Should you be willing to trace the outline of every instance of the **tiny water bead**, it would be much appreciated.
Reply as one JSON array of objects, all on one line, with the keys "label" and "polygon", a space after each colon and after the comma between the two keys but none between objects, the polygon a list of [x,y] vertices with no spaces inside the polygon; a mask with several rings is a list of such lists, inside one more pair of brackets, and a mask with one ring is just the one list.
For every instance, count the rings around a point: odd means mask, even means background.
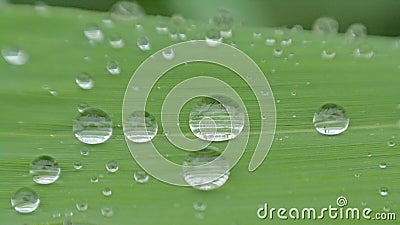
[{"label": "tiny water bead", "polygon": [[147,112],[137,111],[132,113],[123,121],[124,133],[126,137],[131,141],[137,143],[142,143],[151,141],[156,135],[158,130],[158,125],[156,120],[154,116]]},{"label": "tiny water bead", "polygon": [[76,202],[76,206],[77,210],[81,212],[86,211],[87,211],[88,207],[88,203],[87,202],[83,200],[80,200]]},{"label": "tiny water bead", "polygon": [[316,20],[313,25],[313,31],[318,34],[323,35],[330,35],[337,34],[338,32],[339,24],[335,19],[328,17],[321,17]]},{"label": "tiny water bead", "polygon": [[203,140],[210,141],[224,141],[232,139],[238,136],[241,132],[244,126],[245,116],[242,108],[233,100],[227,97],[217,97],[218,101],[213,98],[203,97],[192,109],[189,116],[189,125],[192,132],[195,136]]},{"label": "tiny water bead", "polygon": [[174,58],[175,54],[173,49],[172,48],[168,48],[164,50],[163,49],[162,54],[163,58],[167,60],[172,60]]},{"label": "tiny water bead", "polygon": [[207,45],[211,46],[212,47],[216,46],[222,42],[222,37],[219,30],[218,30],[214,28],[211,28],[207,30],[205,34],[205,38]]},{"label": "tiny water bead", "polygon": [[30,167],[30,173],[33,177],[33,181],[39,184],[50,184],[54,182],[59,178],[61,171],[57,161],[51,156],[45,155],[43,155],[36,158],[31,162]]},{"label": "tiny water bead", "polygon": [[379,164],[379,168],[384,169],[387,167],[387,164],[383,162]]},{"label": "tiny water bead", "polygon": [[387,196],[388,194],[388,188],[384,187],[381,187],[379,190],[379,194],[383,197]]},{"label": "tiny water bead", "polygon": [[275,48],[274,50],[273,48],[273,56],[278,57],[282,56],[283,52],[283,49],[279,48]]},{"label": "tiny water bead", "polygon": [[348,127],[350,119],[346,115],[345,109],[341,106],[332,103],[328,103],[320,107],[318,111],[314,115],[313,122],[316,129],[319,133],[326,135],[336,135],[341,133],[345,131]]},{"label": "tiny water bead", "polygon": [[117,49],[118,48],[123,48],[125,44],[124,43],[123,39],[122,38],[119,34],[112,34],[109,39],[109,43],[111,46],[112,47]]},{"label": "tiny water bead", "polygon": [[[229,169],[230,169],[228,161],[223,158],[219,157],[220,155],[216,148],[211,147],[207,147],[207,148],[197,152],[190,153],[185,159],[183,163],[183,172],[184,180],[191,186],[196,189],[206,191],[212,190],[221,187],[228,180],[229,176]],[[210,162],[214,162],[211,165]]]},{"label": "tiny water bead", "polygon": [[151,50],[151,46],[149,38],[145,36],[141,36],[137,38],[137,45],[139,49],[143,51],[147,51]]},{"label": "tiny water bead", "polygon": [[276,39],[272,38],[268,38],[265,40],[265,44],[268,46],[272,46],[276,43]]},{"label": "tiny water bead", "polygon": [[118,62],[114,60],[107,62],[106,68],[109,73],[109,74],[113,75],[117,75],[121,73],[121,70]]},{"label": "tiny water bead", "polygon": [[27,187],[24,187],[19,189],[15,192],[11,198],[11,204],[12,206],[15,210],[16,211],[20,213],[30,213],[36,210],[40,204],[40,200],[36,192],[32,189]]},{"label": "tiny water bead", "polygon": [[96,108],[89,107],[84,110],[78,116],[73,122],[73,132],[76,138],[80,141],[87,144],[98,144],[102,143],[106,141],[111,137],[112,133],[112,123],[111,119],[106,112]]},{"label": "tiny water bead", "polygon": [[125,1],[117,1],[111,8],[111,15],[116,18],[123,20],[136,20],[141,18],[145,16],[145,13],[143,9],[140,5],[135,2]]},{"label": "tiny water bead", "polygon": [[110,207],[102,207],[101,210],[101,214],[105,217],[109,217],[113,216],[113,209]]},{"label": "tiny water bead", "polygon": [[346,36],[351,39],[362,38],[367,36],[367,29],[364,24],[356,23],[349,26],[346,32]]},{"label": "tiny water bead", "polygon": [[79,113],[85,112],[83,111],[88,108],[89,108],[89,105],[86,103],[80,103],[79,105],[78,103],[77,109]]},{"label": "tiny water bead", "polygon": [[84,72],[79,74],[78,74],[76,78],[75,79],[76,84],[82,89],[85,90],[89,90],[93,88],[94,84],[94,82],[90,74]]},{"label": "tiny water bead", "polygon": [[194,210],[202,212],[206,210],[207,206],[207,204],[203,202],[199,202],[201,201],[197,202],[194,202],[193,205]]},{"label": "tiny water bead", "polygon": [[1,51],[3,57],[6,62],[12,65],[18,65],[18,66],[26,64],[29,58],[29,56],[27,52],[15,46],[5,46]]},{"label": "tiny water bead", "polygon": [[94,183],[98,183],[99,181],[99,180],[98,176],[92,176],[90,180],[92,184],[93,183],[94,185]]},{"label": "tiny water bead", "polygon": [[111,196],[112,195],[112,191],[109,187],[105,187],[102,191],[102,194],[105,196]]},{"label": "tiny water bead", "polygon": [[332,50],[328,50],[324,49],[321,54],[321,57],[324,59],[334,59],[336,55],[336,52]]},{"label": "tiny water bead", "polygon": [[106,170],[111,173],[114,173],[118,171],[119,167],[118,163],[114,160],[111,160],[107,162],[106,165]]},{"label": "tiny water bead", "polygon": [[359,47],[355,48],[353,52],[353,56],[358,59],[362,59],[367,60],[371,59],[375,54],[375,53],[371,47],[372,46],[367,45],[363,44],[365,45],[360,45]]},{"label": "tiny water bead", "polygon": [[97,26],[99,25],[93,24],[88,24],[84,29],[83,34],[84,32],[85,37],[90,41],[95,42],[99,42],[103,41],[104,37],[103,31]]},{"label": "tiny water bead", "polygon": [[88,156],[89,154],[89,149],[86,147],[82,147],[80,151],[80,154],[83,156]]},{"label": "tiny water bead", "polygon": [[388,141],[387,144],[389,147],[393,147],[397,144],[395,142],[391,140],[392,141]]},{"label": "tiny water bead", "polygon": [[74,169],[76,170],[80,170],[83,166],[81,162],[79,161],[75,161],[73,164]]},{"label": "tiny water bead", "polygon": [[149,176],[146,172],[142,170],[137,170],[139,171],[135,171],[133,177],[134,175],[134,180],[138,183],[142,184],[147,182],[149,180]]}]

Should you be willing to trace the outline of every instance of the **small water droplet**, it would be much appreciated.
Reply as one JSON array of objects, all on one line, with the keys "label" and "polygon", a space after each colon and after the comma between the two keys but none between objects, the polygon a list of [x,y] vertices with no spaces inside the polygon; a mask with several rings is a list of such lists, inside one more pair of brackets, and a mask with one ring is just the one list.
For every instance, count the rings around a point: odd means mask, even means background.
[{"label": "small water droplet", "polygon": [[110,28],[114,27],[114,23],[112,19],[108,18],[105,18],[101,20],[103,25],[109,28]]},{"label": "small water droplet", "polygon": [[74,212],[70,209],[66,209],[64,212],[64,216],[67,217],[73,217],[74,216]]},{"label": "small water droplet", "polygon": [[80,154],[83,156],[88,156],[89,154],[89,149],[86,147],[82,147],[80,151]]},{"label": "small water droplet", "polygon": [[106,168],[108,172],[113,173],[117,172],[119,168],[119,167],[118,163],[114,160],[111,160],[106,163]]},{"label": "small water droplet", "polygon": [[138,183],[142,184],[147,182],[149,180],[149,176],[146,172],[142,170],[137,170],[139,171],[135,171],[133,177],[134,175],[134,180]]},{"label": "small water droplet", "polygon": [[201,201],[197,202],[194,202],[193,205],[194,210],[204,212],[206,210],[207,206],[207,204],[203,202],[199,202]]},{"label": "small water droplet", "polygon": [[296,96],[297,94],[297,90],[293,89],[295,90],[291,90],[291,96]]},{"label": "small water droplet", "polygon": [[94,82],[90,74],[84,72],[79,74],[78,74],[75,79],[75,82],[81,89],[85,90],[89,90],[93,88],[94,84]]},{"label": "small water droplet", "polygon": [[217,14],[210,18],[209,23],[215,26],[217,30],[219,30],[221,36],[225,38],[229,38],[232,36],[233,18],[231,12],[225,9],[221,9],[219,10],[218,10]]},{"label": "small water droplet", "polygon": [[58,92],[52,89],[49,89],[48,91],[50,95],[55,96],[55,97],[58,96]]},{"label": "small water droplet", "polygon": [[368,157],[372,157],[372,153],[368,153],[367,155]]},{"label": "small water droplet", "polygon": [[145,13],[143,9],[139,4],[135,2],[125,1],[118,1],[112,6],[110,11],[112,16],[115,18],[123,20],[136,20],[141,18],[145,16]]},{"label": "small water droplet", "polygon": [[102,111],[102,110],[90,107],[85,109],[73,122],[73,132],[76,138],[80,141],[87,144],[98,144],[102,143],[106,141],[111,137],[112,133],[112,123],[111,119],[106,112]]},{"label": "small water droplet", "polygon": [[253,32],[253,38],[256,39],[261,39],[262,35],[262,33],[260,32]]},{"label": "small water droplet", "polygon": [[212,47],[216,46],[222,42],[222,37],[219,31],[215,28],[211,28],[206,31],[205,38],[207,45],[208,45]]},{"label": "small water droplet", "polygon": [[88,203],[87,202],[83,200],[80,200],[76,202],[76,206],[77,210],[83,212],[83,211],[87,211],[88,207]]},{"label": "small water droplet", "polygon": [[33,181],[39,184],[50,184],[54,182],[59,178],[61,171],[60,166],[59,168],[58,163],[52,156],[44,155],[43,155],[36,158],[31,162],[30,167],[30,171],[29,171],[33,178]]},{"label": "small water droplet", "polygon": [[209,146],[205,149],[195,152],[189,154],[185,159],[183,163],[183,175],[186,182],[191,186],[196,189],[207,191],[215,189],[220,187],[225,184],[229,177],[229,169],[230,169],[228,161],[220,156],[218,149]]},{"label": "small water droplet", "polygon": [[357,173],[353,175],[357,178],[360,178],[361,174],[359,173]]},{"label": "small water droplet", "polygon": [[364,45],[365,46],[361,46],[355,49],[354,48],[353,55],[355,58],[366,59],[370,59],[374,56],[375,52],[368,46]]},{"label": "small water droplet", "polygon": [[151,141],[156,135],[158,130],[158,125],[156,120],[154,116],[147,112],[137,111],[127,116],[123,123],[124,127],[124,133],[127,138],[132,141],[138,143],[142,143]]},{"label": "small water droplet", "polygon": [[112,191],[109,187],[105,187],[102,191],[102,194],[105,196],[111,196],[112,195]]},{"label": "small water droplet", "polygon": [[122,38],[119,34],[112,34],[109,39],[109,45],[110,43],[111,47],[116,48],[123,48],[124,46],[124,42]]},{"label": "small water droplet", "polygon": [[26,64],[29,58],[29,56],[27,52],[15,46],[5,46],[1,51],[3,57],[6,62],[13,65],[22,65]]},{"label": "small water droplet", "polygon": [[86,103],[80,103],[79,105],[78,103],[77,109],[79,113],[81,113],[87,108],[89,108],[89,105]]},{"label": "small water droplet", "polygon": [[167,48],[163,50],[162,53],[163,58],[167,60],[172,60],[174,58],[175,54],[173,49],[171,48]]},{"label": "small water droplet", "polygon": [[104,37],[103,31],[95,24],[88,24],[84,29],[83,34],[84,32],[85,37],[90,41],[95,42],[99,42],[103,41]]},{"label": "small water droplet", "polygon": [[15,210],[16,211],[20,213],[30,213],[34,211],[38,208],[40,201],[40,200],[36,192],[32,189],[27,187],[24,187],[19,189],[15,192],[11,198],[11,204],[12,206]]},{"label": "small water droplet", "polygon": [[109,217],[113,216],[113,211],[111,207],[102,207],[101,210],[102,215],[105,217]]},{"label": "small water droplet", "polygon": [[282,56],[283,52],[283,49],[279,48],[275,48],[273,51],[273,56],[278,57]]},{"label": "small water droplet", "polygon": [[387,164],[383,162],[379,164],[379,168],[384,169],[387,167]]},{"label": "small water droplet", "polygon": [[118,62],[114,60],[112,60],[108,62],[106,66],[107,71],[112,75],[117,75],[121,73],[121,70]]},{"label": "small water droplet", "polygon": [[379,194],[384,197],[385,196],[389,195],[388,194],[388,188],[384,187],[381,187],[379,190]]},{"label": "small water droplet", "polygon": [[192,132],[195,136],[203,140],[210,141],[224,141],[232,139],[238,136],[241,132],[244,126],[244,122],[245,118],[243,110],[234,100],[224,96],[214,96],[213,98],[205,97],[201,98],[191,111],[189,117],[189,125]]},{"label": "small water droplet", "polygon": [[316,20],[313,25],[313,31],[318,34],[323,35],[330,35],[337,34],[339,26],[339,24],[335,19],[328,17],[321,17]]},{"label": "small water droplet", "polygon": [[268,38],[265,40],[265,44],[268,46],[272,46],[276,43],[276,39],[272,38]]},{"label": "small water droplet", "polygon": [[287,47],[291,45],[292,43],[292,39],[290,38],[285,39],[281,40],[281,46],[283,47]]},{"label": "small water droplet", "polygon": [[389,147],[393,147],[397,144],[392,140],[391,140],[387,142],[387,144]]},{"label": "small water droplet", "polygon": [[90,180],[91,182],[92,183],[95,184],[93,183],[98,183],[99,179],[98,176],[93,176],[93,178],[92,176]]},{"label": "small water droplet", "polygon": [[350,119],[346,115],[344,108],[336,104],[329,103],[320,107],[318,111],[314,115],[313,122],[316,129],[319,133],[326,135],[336,135],[341,133],[345,131],[348,127]]},{"label": "small water droplet", "polygon": [[336,55],[336,52],[331,50],[328,50],[324,49],[321,54],[321,57],[324,59],[334,59]]},{"label": "small water droplet", "polygon": [[366,37],[367,35],[367,30],[364,24],[356,23],[349,26],[346,32],[346,36],[351,39],[362,38]]},{"label": "small water droplet", "polygon": [[151,50],[151,46],[149,38],[145,36],[141,36],[137,38],[137,45],[139,49],[143,51],[147,51]]},{"label": "small water droplet", "polygon": [[74,169],[76,170],[80,170],[83,166],[81,162],[79,161],[75,161],[73,164]]},{"label": "small water droplet", "polygon": [[155,28],[158,33],[161,34],[166,34],[170,31],[169,30],[167,23],[164,19],[159,19]]}]

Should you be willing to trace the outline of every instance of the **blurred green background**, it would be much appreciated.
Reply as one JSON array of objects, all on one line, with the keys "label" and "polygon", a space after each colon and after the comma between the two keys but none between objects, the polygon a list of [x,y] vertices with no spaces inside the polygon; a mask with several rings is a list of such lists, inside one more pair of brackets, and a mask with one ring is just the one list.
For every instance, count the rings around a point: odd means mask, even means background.
[{"label": "blurred green background", "polygon": [[[236,21],[247,26],[292,26],[296,24],[300,24],[306,29],[310,29],[314,20],[321,16],[329,16],[338,20],[340,25],[340,32],[344,32],[351,23],[363,23],[368,29],[368,34],[388,36],[400,36],[400,1],[396,0],[296,0],[217,0],[148,0],[136,0],[145,10],[148,14],[169,16],[177,13],[187,18],[205,21],[219,9],[224,8],[231,10],[235,17]],[[75,7],[93,10],[107,11],[118,0],[43,0],[44,3],[54,6]],[[31,0],[8,0],[12,3],[25,4],[33,4],[39,1]]]}]

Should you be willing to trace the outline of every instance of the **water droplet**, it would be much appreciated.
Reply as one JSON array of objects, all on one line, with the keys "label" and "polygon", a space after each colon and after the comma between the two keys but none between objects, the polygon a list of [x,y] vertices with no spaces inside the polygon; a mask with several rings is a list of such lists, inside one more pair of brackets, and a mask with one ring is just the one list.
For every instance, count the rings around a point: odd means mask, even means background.
[{"label": "water droplet", "polygon": [[76,170],[80,170],[83,166],[81,162],[79,161],[75,161],[73,165],[74,169]]},{"label": "water droplet", "polygon": [[387,167],[387,164],[383,162],[379,164],[379,168],[384,169]]},{"label": "water droplet", "polygon": [[135,2],[123,1],[117,1],[111,8],[111,16],[123,20],[136,20],[141,18],[145,16],[145,13],[141,6]]},{"label": "water droplet", "polygon": [[206,31],[205,38],[207,45],[211,46],[212,47],[216,46],[222,42],[222,38],[220,33],[217,29],[213,28],[211,28]]},{"label": "water droplet", "polygon": [[283,47],[287,47],[291,45],[292,43],[292,39],[290,38],[286,38],[288,39],[283,39],[281,42],[281,46]]},{"label": "water droplet", "polygon": [[389,147],[393,147],[397,144],[395,142],[391,140],[392,141],[388,141],[387,144]]},{"label": "water droplet", "polygon": [[147,182],[149,180],[149,176],[146,172],[142,170],[137,170],[139,171],[135,171],[133,177],[134,175],[134,180],[138,183],[142,184]]},{"label": "water droplet", "polygon": [[79,74],[78,74],[76,78],[75,79],[76,84],[82,89],[85,90],[89,90],[93,88],[94,84],[94,82],[90,74],[84,72]]},{"label": "water droplet", "polygon": [[89,149],[86,147],[82,147],[80,151],[80,154],[83,156],[88,156],[89,154]]},{"label": "water droplet", "polygon": [[94,176],[92,177],[91,178],[91,183],[94,183],[92,184],[97,183],[98,183],[99,179],[98,176]]},{"label": "water droplet", "polygon": [[372,153],[368,153],[367,155],[368,157],[372,157]]},{"label": "water droplet", "polygon": [[114,60],[110,61],[109,61],[106,66],[107,71],[112,75],[117,75],[121,73],[121,70],[118,62]]},{"label": "water droplet", "polygon": [[194,210],[204,212],[206,210],[207,206],[207,204],[203,202],[194,202],[193,205]]},{"label": "water droplet", "polygon": [[111,47],[116,48],[123,48],[124,46],[124,42],[122,38],[119,34],[112,34],[109,39],[109,45],[110,43]]},{"label": "water droplet", "polygon": [[329,50],[324,49],[321,54],[321,57],[324,59],[334,59],[336,55],[336,52]]},{"label": "water droplet", "polygon": [[367,30],[364,24],[356,23],[349,26],[346,32],[346,36],[351,39],[362,38],[367,36]]},{"label": "water droplet", "polygon": [[52,216],[54,219],[59,218],[61,217],[61,213],[59,212],[54,212],[52,215]]},{"label": "water droplet", "polygon": [[89,108],[89,105],[86,103],[81,103],[79,104],[78,104],[77,108],[79,113],[81,113],[87,108]]},{"label": "water droplet", "polygon": [[220,187],[228,180],[229,176],[229,169],[230,169],[228,161],[223,158],[219,157],[220,153],[216,150],[219,150],[210,146],[205,149],[195,152],[189,154],[185,159],[183,163],[183,175],[185,180],[188,184],[194,188],[201,190],[206,191],[212,190]]},{"label": "water droplet", "polygon": [[388,194],[388,188],[384,187],[381,187],[379,190],[379,194],[384,197],[385,196],[389,195]]},{"label": "water droplet", "polygon": [[76,202],[76,206],[77,210],[83,212],[83,211],[87,211],[88,207],[88,203],[87,202],[83,200],[80,200]]},{"label": "water droplet", "polygon": [[103,25],[109,28],[110,28],[114,27],[114,23],[112,19],[108,18],[106,18],[102,19],[102,21]]},{"label": "water droplet", "polygon": [[145,51],[149,51],[151,48],[150,40],[145,36],[141,36],[137,38],[137,45],[140,50]]},{"label": "water droplet", "polygon": [[272,46],[276,43],[276,39],[272,38],[268,38],[265,40],[265,44],[268,46]]},{"label": "water droplet", "polygon": [[119,167],[118,163],[114,160],[111,160],[106,163],[106,168],[108,172],[113,173],[117,172],[119,168]]},{"label": "water droplet", "polygon": [[339,24],[335,19],[328,17],[321,17],[316,20],[313,25],[313,31],[318,34],[323,35],[330,35],[337,34],[339,26]]},{"label": "water droplet", "polygon": [[102,215],[105,217],[109,217],[113,216],[113,211],[111,207],[102,207],[101,210]]},{"label": "water droplet", "polygon": [[34,211],[38,208],[40,201],[40,200],[36,192],[32,189],[27,187],[23,187],[16,191],[12,197],[11,198],[11,204],[12,206],[17,212],[22,213],[30,213]]},{"label": "water droplet", "polygon": [[158,33],[161,34],[167,34],[169,30],[168,27],[167,22],[163,19],[159,19],[155,28]]},{"label": "water droplet", "polygon": [[232,139],[241,133],[244,126],[244,122],[245,118],[243,110],[241,108],[234,100],[224,96],[216,96],[212,98],[205,97],[200,99],[200,101],[194,106],[189,115],[189,125],[192,132],[195,136],[203,140],[210,141],[224,141]]},{"label": "water droplet", "polygon": [[356,58],[366,59],[370,59],[374,56],[375,52],[368,46],[366,45],[364,45],[357,48],[353,51],[353,56]]},{"label": "water droplet", "polygon": [[58,166],[58,162],[52,157],[47,155],[43,155],[36,158],[31,162],[30,167],[30,173],[33,177],[33,181],[39,184],[50,184],[54,182],[59,178],[61,171],[60,167]]},{"label": "water droplet", "polygon": [[219,30],[221,36],[225,38],[228,38],[232,36],[233,18],[231,12],[225,9],[220,9],[215,16],[211,17],[209,22],[216,27],[217,30]]},{"label": "water droplet", "polygon": [[27,52],[15,46],[7,46],[3,48],[1,52],[4,59],[7,63],[14,65],[22,65],[26,64],[29,58],[29,56]]},{"label": "water droplet", "polygon": [[73,132],[76,138],[80,141],[87,144],[98,144],[102,143],[106,141],[111,137],[112,133],[112,122],[110,118],[107,113],[99,109],[94,108],[90,107],[85,109],[73,122]]},{"label": "water droplet", "polygon": [[137,143],[142,143],[151,141],[156,135],[158,130],[158,125],[156,120],[154,116],[147,112],[137,111],[132,113],[125,119],[123,123],[124,131],[125,136],[130,140]]},{"label": "water droplet", "polygon": [[55,96],[55,97],[58,96],[58,92],[54,90],[50,89],[48,91],[50,95]]},{"label": "water droplet", "polygon": [[296,96],[297,95],[297,91],[295,90],[291,90],[291,96]]},{"label": "water droplet", "polygon": [[102,194],[105,196],[111,196],[112,195],[112,191],[109,187],[105,187],[102,191]]},{"label": "water droplet", "polygon": [[162,52],[162,55],[164,59],[168,60],[172,60],[174,58],[175,54],[173,49],[171,48],[166,48],[168,49],[164,49]]},{"label": "water droplet", "polygon": [[291,28],[291,32],[296,33],[302,31],[303,31],[303,27],[301,25],[297,24],[295,25]]},{"label": "water droplet", "polygon": [[95,42],[99,42],[103,41],[104,37],[103,31],[95,24],[88,24],[85,28],[83,32],[86,38],[90,41]]},{"label": "water droplet", "polygon": [[275,48],[273,51],[273,55],[276,57],[278,57],[282,56],[283,52],[283,49],[279,48]]},{"label": "water droplet", "polygon": [[318,111],[314,115],[313,122],[316,129],[319,133],[326,135],[336,135],[341,133],[345,131],[348,127],[350,119],[346,115],[344,108],[336,104],[329,103],[320,107]]}]

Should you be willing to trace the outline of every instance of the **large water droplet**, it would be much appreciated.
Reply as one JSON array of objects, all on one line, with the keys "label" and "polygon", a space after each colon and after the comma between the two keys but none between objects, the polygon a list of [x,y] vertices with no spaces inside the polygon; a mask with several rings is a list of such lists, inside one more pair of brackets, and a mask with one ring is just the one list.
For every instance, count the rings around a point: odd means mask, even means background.
[{"label": "large water droplet", "polygon": [[348,127],[350,119],[346,115],[344,108],[336,104],[329,103],[320,107],[320,108],[314,115],[313,122],[316,129],[319,133],[326,135],[336,135],[341,133],[345,131]]},{"label": "large water droplet", "polygon": [[389,195],[388,194],[388,188],[384,187],[381,187],[379,190],[379,194],[384,197],[385,196]]},{"label": "large water droplet", "polygon": [[111,160],[107,162],[106,165],[106,170],[111,173],[114,173],[118,171],[119,167],[118,163],[114,160]]},{"label": "large water droplet", "polygon": [[141,6],[135,2],[123,1],[119,1],[112,6],[111,11],[111,15],[116,18],[124,20],[136,20],[142,18],[145,14],[145,13]]},{"label": "large water droplet", "polygon": [[244,113],[240,106],[233,100],[227,97],[223,97],[217,96],[218,101],[212,98],[202,98],[194,107],[191,111],[189,117],[189,126],[194,135],[203,140],[212,141],[224,141],[232,139],[241,133],[244,126],[244,122],[245,118]]},{"label": "large water droplet", "polygon": [[335,19],[328,17],[321,17],[316,20],[313,25],[313,31],[318,34],[324,35],[328,35],[337,34],[339,26],[339,24]]},{"label": "large water droplet", "polygon": [[26,64],[29,58],[29,57],[28,53],[21,49],[15,46],[5,46],[1,51],[3,57],[6,62],[13,65],[22,65]]},{"label": "large water droplet", "polygon": [[211,18],[210,19],[210,24],[214,25],[219,31],[221,36],[225,38],[228,38],[232,36],[233,18],[231,12],[225,9],[222,9],[218,11],[216,15]]},{"label": "large water droplet", "polygon": [[50,184],[54,182],[59,178],[61,171],[60,167],[58,166],[58,162],[52,157],[47,155],[43,155],[36,158],[31,162],[30,167],[30,173],[33,177],[33,181],[39,184]]},{"label": "large water droplet", "polygon": [[[223,158],[219,157],[220,155],[216,148],[209,147],[197,152],[190,153],[185,159],[183,163],[183,172],[184,180],[192,187],[197,189],[206,191],[215,189],[220,187],[228,180],[229,176],[229,169],[230,169],[228,161]],[[213,163],[209,163],[213,161]]]},{"label": "large water droplet", "polygon": [[104,37],[103,31],[95,24],[88,24],[85,28],[83,32],[86,37],[89,41],[98,42],[99,42],[103,41]]},{"label": "large water droplet", "polygon": [[111,119],[106,112],[99,109],[93,108],[90,107],[84,110],[73,122],[73,132],[76,138],[80,141],[87,144],[98,144],[102,143],[106,141],[111,137],[112,133],[112,123]]},{"label": "large water droplet", "polygon": [[207,45],[212,46],[216,46],[222,42],[222,37],[219,30],[218,30],[214,28],[210,28],[212,29],[208,29],[205,34],[205,38]]},{"label": "large water droplet", "polygon": [[360,38],[366,37],[367,35],[367,30],[364,24],[356,23],[349,26],[346,32],[346,36],[351,39]]},{"label": "large water droplet", "polygon": [[84,72],[79,74],[78,74],[76,78],[75,79],[76,84],[82,89],[87,90],[89,90],[93,88],[94,84],[94,82],[90,74]]},{"label": "large water droplet", "polygon": [[121,73],[121,70],[118,62],[114,60],[108,62],[106,68],[108,72],[112,75],[117,75]]},{"label": "large water droplet", "polygon": [[22,213],[30,213],[34,211],[38,208],[40,201],[40,200],[36,192],[32,189],[27,187],[23,187],[15,192],[13,196],[11,198],[11,204],[12,206],[17,212]]},{"label": "large water droplet", "polygon": [[123,123],[124,133],[127,138],[132,141],[137,143],[141,143],[150,141],[156,136],[158,129],[158,125],[156,119],[150,113],[141,111],[136,111],[129,115]]},{"label": "large water droplet", "polygon": [[113,216],[113,209],[110,207],[102,207],[101,210],[102,215],[105,217],[109,217]]},{"label": "large water droplet", "polygon": [[137,38],[137,45],[140,50],[145,51],[149,51],[151,48],[151,46],[149,38],[145,36],[141,36]]},{"label": "large water droplet", "polygon": [[142,170],[137,170],[139,171],[135,171],[133,177],[134,175],[134,180],[138,183],[142,184],[147,182],[149,180],[149,176],[146,172]]}]

